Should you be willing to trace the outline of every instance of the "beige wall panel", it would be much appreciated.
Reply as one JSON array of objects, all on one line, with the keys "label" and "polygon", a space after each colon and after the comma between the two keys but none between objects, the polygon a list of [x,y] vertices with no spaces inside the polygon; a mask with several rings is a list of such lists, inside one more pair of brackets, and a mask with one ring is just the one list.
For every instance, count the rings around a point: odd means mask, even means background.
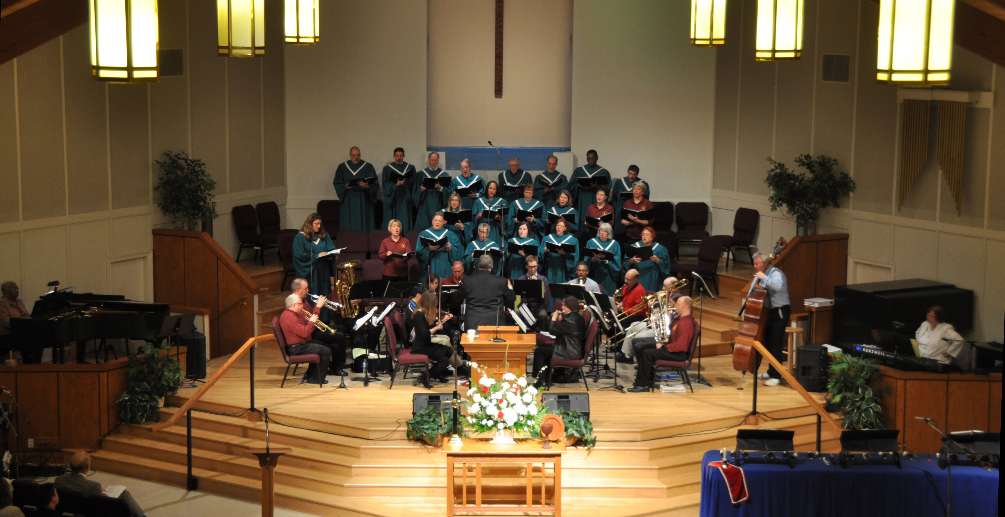
[{"label": "beige wall panel", "polygon": [[18,282],[20,286],[22,281],[21,277],[20,234],[19,232],[8,233],[0,234],[0,276],[0,282],[11,280]]},{"label": "beige wall panel", "polygon": [[990,186],[988,209],[989,217],[988,228],[1000,231],[1005,231],[1005,68],[998,66],[996,75],[995,102],[992,133],[990,177],[989,188]]},{"label": "beige wall panel", "polygon": [[22,233],[21,263],[22,275],[21,293],[24,300],[37,300],[39,296],[45,292],[47,283],[54,280],[59,280],[63,288],[71,285],[68,280],[67,245],[67,235],[65,226],[54,226],[35,230],[27,230]]},{"label": "beige wall panel", "polygon": [[151,219],[148,213],[134,216],[115,218],[111,219],[111,237],[110,256],[115,257],[145,253],[152,249]]},{"label": "beige wall panel", "polygon": [[[852,130],[852,120],[854,109],[854,86],[856,79],[856,28],[858,21],[858,5],[851,7],[848,2],[833,0],[818,3],[817,27],[819,46],[816,50],[820,59],[814,80],[817,86],[815,112],[813,151],[814,156],[822,154],[836,158],[843,170],[849,171],[851,164]],[[849,83],[825,82],[821,81],[822,54],[850,54]]]},{"label": "beige wall panel", "polygon": [[992,73],[995,65],[983,58],[958,45],[953,45],[952,72],[948,89],[960,91],[991,91],[993,87]]},{"label": "beige wall panel", "polygon": [[942,222],[980,228],[984,227],[985,201],[988,161],[988,137],[990,110],[972,108],[966,110],[966,120],[961,212],[958,216],[956,203],[945,179],[940,182],[941,194],[939,221]]},{"label": "beige wall panel", "polygon": [[183,1],[165,2],[158,2],[158,15],[159,25],[158,29],[159,49],[181,49],[186,47],[187,20],[186,16],[188,0]]},{"label": "beige wall panel", "polygon": [[[937,280],[954,284],[960,288],[973,290],[975,295],[975,306],[973,326],[974,330],[969,333],[967,337],[982,340],[983,326],[983,314],[981,308],[984,301],[985,271],[986,265],[984,261],[986,254],[985,239],[941,232],[939,238],[938,275]],[[999,316],[994,321],[1001,325],[1002,320]],[[1000,266],[989,264],[993,268],[997,267],[1000,273]]]},{"label": "beige wall panel", "polygon": [[19,109],[23,218],[29,220],[65,215],[66,211],[61,74],[59,39],[55,39],[17,58],[17,70]]},{"label": "beige wall panel", "polygon": [[934,221],[936,217],[938,188],[940,188],[940,180],[939,167],[934,158],[934,135],[929,147],[930,158],[916,179],[903,204],[897,211],[897,215],[921,220]]},{"label": "beige wall panel", "polygon": [[[284,79],[284,52],[268,52],[263,59],[264,72],[263,93],[264,98],[265,168],[265,188],[276,187],[285,185],[285,102]],[[267,48],[285,47],[282,27],[277,22],[266,26],[267,35],[266,40]],[[273,19],[280,19],[284,12],[283,5],[278,2],[266,3],[266,14]],[[278,203],[286,200],[277,200]]]},{"label": "beige wall panel", "polygon": [[405,148],[408,162],[419,164],[426,146],[426,62],[427,6],[425,1],[400,0],[381,2],[362,2],[339,0],[325,2],[321,22],[322,39],[318,45],[292,48],[285,52],[286,152],[290,203],[295,208],[314,208],[318,200],[336,198],[332,182],[336,165],[347,159],[349,148],[354,145],[361,147],[363,158],[378,165],[390,159],[391,151],[398,146]]},{"label": "beige wall panel", "polygon": [[888,281],[893,279],[893,272],[891,267],[860,262],[851,259],[852,265],[849,272],[849,284],[867,283]]},{"label": "beige wall panel", "polygon": [[[770,217],[771,224],[771,233],[767,235],[762,235],[759,239],[759,245],[764,246],[759,249],[766,251],[771,251],[775,242],[778,240],[778,237],[786,237],[787,241],[796,235],[796,225],[794,220],[780,217]],[[763,241],[767,238],[767,242]]]},{"label": "beige wall panel", "polygon": [[849,257],[875,262],[893,263],[893,248],[889,243],[893,242],[894,230],[892,225],[859,219],[853,219],[849,239]]},{"label": "beige wall panel", "polygon": [[14,60],[0,64],[0,184],[5,186],[0,192],[0,223],[18,222],[19,218],[19,198],[17,185],[18,181],[16,119],[14,79]]},{"label": "beige wall panel", "polygon": [[429,55],[427,136],[429,145],[484,145],[487,139],[499,145],[568,147],[570,143],[572,2],[568,0],[541,2],[530,0],[512,0],[506,4],[504,12],[504,69],[502,98],[496,99],[494,93],[494,3],[462,0],[432,0],[429,5]]},{"label": "beige wall panel", "polygon": [[230,192],[258,190],[262,189],[262,129],[261,64],[260,60],[236,59],[228,59],[228,95],[230,171]]},{"label": "beige wall panel", "polygon": [[151,204],[150,168],[147,89],[142,85],[109,85],[109,112],[112,186],[112,208],[117,209]]},{"label": "beige wall panel", "polygon": [[109,209],[108,138],[106,115],[106,83],[95,81],[92,77],[89,52],[89,32],[86,24],[64,35],[64,51],[66,111],[67,166],[69,205],[70,214],[90,213]]},{"label": "beige wall panel", "polygon": [[189,65],[187,69],[190,76],[191,100],[191,126],[192,156],[205,161],[208,171],[217,182],[216,195],[227,193],[226,105],[225,70],[226,59],[217,55],[217,19],[215,2],[204,2],[194,1],[189,3]]},{"label": "beige wall panel", "polygon": [[926,230],[902,226],[894,226],[894,239],[890,241],[879,241],[862,244],[878,247],[889,247],[893,249],[895,272],[898,279],[918,278],[935,279],[936,275],[938,251],[938,234],[933,230]]},{"label": "beige wall panel", "polygon": [[[754,62],[754,56],[756,29],[756,10],[748,3],[743,14],[743,38],[741,83],[739,119],[739,144],[737,190],[744,193],[768,195],[769,191],[763,180],[769,167],[765,158],[772,157],[775,106],[776,62]],[[794,166],[790,157],[779,157],[790,166]]]},{"label": "beige wall panel", "polygon": [[1000,266],[1002,257],[1005,257],[1005,241],[988,239],[985,257],[985,262],[988,266],[985,270],[982,319],[983,323],[983,339],[1003,342],[1005,329],[1003,329],[1002,320],[1005,313],[1005,274],[1003,274]]},{"label": "beige wall panel", "polygon": [[731,6],[727,10],[726,43],[713,50],[716,54],[716,96],[714,129],[713,188],[731,191],[735,191],[736,175],[737,106],[741,61],[741,33],[742,11],[745,7],[742,2]]},{"label": "beige wall panel", "polygon": [[73,224],[68,226],[69,248],[69,255],[68,259],[69,271],[68,280],[69,284],[77,286],[79,292],[107,293],[114,294],[108,290],[109,252],[109,220],[100,220],[85,223]]},{"label": "beige wall panel", "polygon": [[813,96],[816,45],[816,2],[807,2],[805,14],[803,59],[778,63],[777,98],[777,118],[775,140],[775,159],[795,166],[794,159],[797,155],[811,153],[813,129]]},{"label": "beige wall panel", "polygon": [[853,175],[858,187],[850,204],[853,209],[886,214],[892,213],[893,186],[895,149],[898,145],[896,135],[898,113],[895,88],[875,82],[876,44],[876,33],[865,28],[878,26],[878,5],[863,1],[860,6],[862,15],[857,73],[859,74],[856,110]]},{"label": "beige wall panel", "polygon": [[153,301],[147,290],[147,265],[149,257],[138,258],[112,262],[110,268],[109,293],[124,295],[127,299],[137,301]]},{"label": "beige wall panel", "polygon": [[[158,82],[149,84],[151,103],[151,129],[152,153],[154,160],[160,160],[164,151],[188,150],[189,143],[188,126],[188,117],[189,111],[187,95],[188,75],[180,76],[162,76]],[[159,23],[159,44],[161,49],[187,49],[187,28],[186,7],[188,2],[160,2],[158,7]],[[161,171],[154,165],[155,182]],[[184,66],[187,71],[190,67],[186,53]]]}]

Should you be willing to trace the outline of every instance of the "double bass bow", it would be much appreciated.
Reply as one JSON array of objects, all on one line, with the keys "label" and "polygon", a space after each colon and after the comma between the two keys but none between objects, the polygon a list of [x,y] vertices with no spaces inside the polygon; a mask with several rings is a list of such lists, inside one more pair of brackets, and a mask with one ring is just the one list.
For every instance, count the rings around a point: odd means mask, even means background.
[{"label": "double bass bow", "polygon": [[[752,282],[755,286],[746,299],[740,311],[742,318],[738,335],[744,336],[759,342],[762,340],[767,320],[767,314],[765,310],[764,303],[768,290],[756,285],[756,279]],[[748,372],[755,372],[757,365],[757,352],[750,346],[739,343],[735,343],[732,362],[734,369],[744,374]],[[781,236],[776,243],[768,259],[769,265],[785,247],[788,242]]]}]

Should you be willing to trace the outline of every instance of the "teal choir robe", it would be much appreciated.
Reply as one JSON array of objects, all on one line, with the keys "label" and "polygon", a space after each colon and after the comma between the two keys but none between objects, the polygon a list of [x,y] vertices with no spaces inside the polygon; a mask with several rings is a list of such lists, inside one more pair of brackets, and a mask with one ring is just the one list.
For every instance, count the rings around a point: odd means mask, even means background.
[{"label": "teal choir robe", "polygon": [[530,174],[520,168],[515,175],[508,169],[498,174],[498,180],[500,192],[499,195],[507,201],[511,203],[517,199],[523,198],[523,189],[511,190],[505,187],[520,186],[533,183],[533,179]]},{"label": "teal choir robe", "polygon": [[[565,175],[558,171],[549,175],[548,171],[544,171],[535,178],[535,198],[540,201],[549,209],[557,204],[557,199],[562,190],[568,189],[569,182]],[[545,191],[549,186],[554,186],[553,191]]]},{"label": "teal choir robe", "polygon": [[[549,283],[567,283],[575,274],[576,265],[579,260],[579,242],[575,236],[568,234],[561,236],[553,233],[543,239],[539,247],[539,269],[548,279]],[[574,252],[563,255],[547,252],[547,243],[560,244],[570,244],[575,246]]]},{"label": "teal choir robe", "polygon": [[[526,273],[526,266],[525,257],[518,254],[507,252],[506,269],[507,274],[505,276],[510,279],[515,280]],[[523,239],[517,237],[509,239],[508,243],[515,243],[519,245],[533,246],[538,249],[540,248],[540,243],[537,239],[530,237]]]},{"label": "teal choir robe", "polygon": [[[508,235],[517,235],[517,227],[516,215],[519,210],[527,210],[529,211],[544,207],[543,203],[533,198],[529,204],[522,197],[509,205],[508,213]],[[545,227],[547,217],[546,210],[541,210],[542,216],[537,218],[535,223],[530,224],[530,236],[537,238],[542,237],[547,234]]]},{"label": "teal choir robe", "polygon": [[[472,173],[470,178],[466,179],[461,175],[454,177],[451,182],[451,192],[455,191],[459,188],[465,188],[478,182],[482,183],[481,187],[475,193],[480,197],[484,195],[486,183],[481,177],[476,174]],[[461,196],[461,204],[463,208],[468,209],[472,208],[477,199],[472,199],[466,196]]]},{"label": "teal choir robe", "polygon": [[[383,168],[382,174],[384,202],[384,222],[386,226],[393,218],[399,220],[402,225],[402,236],[406,232],[413,230],[411,210],[413,204],[412,197],[415,175],[415,167],[405,162],[401,165],[391,162]],[[410,170],[412,174],[400,188],[396,182],[390,179],[393,173],[406,175]]]},{"label": "teal choir robe", "polygon": [[[631,194],[633,190],[634,183],[629,180],[627,176],[614,182],[614,185],[608,203],[614,207],[614,224],[612,225],[616,233],[621,233],[625,231],[625,226],[620,223],[623,218],[621,211],[624,205],[627,200],[632,198]],[[646,185],[646,190],[645,199],[649,199],[649,184],[643,180],[639,179],[638,181]],[[628,197],[624,197],[622,193],[628,193]]]},{"label": "teal choir robe", "polygon": [[[342,163],[337,168],[333,182],[334,187],[341,203],[339,229],[368,231],[376,229],[373,206],[379,189],[378,180],[374,167],[363,159],[356,165],[350,160]],[[360,187],[355,181],[370,178],[369,187]]]},{"label": "teal choir robe", "polygon": [[587,165],[583,165],[575,170],[569,182],[569,189],[573,197],[573,205],[580,214],[585,214],[588,206],[596,203],[596,190],[592,188],[579,188],[578,183],[580,178],[586,178],[603,177],[607,178],[606,188],[611,189],[611,177],[609,172],[604,168],[598,165],[592,168]]},{"label": "teal choir robe", "polygon": [[[480,223],[487,223],[490,227],[490,232],[489,239],[498,243],[503,241],[507,232],[504,224],[507,219],[508,213],[508,204],[505,199],[498,197],[490,200],[486,197],[481,197],[476,202],[473,208],[474,222],[472,232],[473,239],[477,239],[477,228]],[[498,221],[494,219],[482,218],[481,215],[482,211],[487,209],[500,210],[501,219]]]},{"label": "teal choir robe", "polygon": [[[654,242],[652,243],[653,255],[657,257],[660,261],[658,265],[648,258],[634,265],[630,264],[630,258],[626,252],[623,262],[625,272],[629,269],[636,269],[639,273],[639,281],[647,291],[656,291],[662,289],[663,281],[670,275],[670,262],[669,253],[666,247]],[[643,247],[642,240],[632,245],[635,248]]]},{"label": "teal choir robe", "polygon": [[[332,251],[336,249],[328,233],[323,239],[315,237],[312,242],[303,232],[299,232],[294,238],[293,253],[293,259],[296,277],[305,279],[308,283],[309,293],[324,296],[331,298],[331,277],[333,273],[336,256],[329,256],[318,258],[319,253]],[[323,308],[321,316],[323,321],[328,321],[327,308]]]},{"label": "teal choir robe", "polygon": [[[473,273],[477,267],[477,258],[472,258],[473,253],[478,250],[495,249],[501,249],[497,242],[491,239],[484,241],[480,241],[476,239],[467,245],[462,261],[465,263],[468,274]],[[502,269],[502,258],[493,257],[493,265],[492,274],[499,275]]]},{"label": "teal choir robe", "polygon": [[[463,246],[466,246],[472,239],[474,234],[473,231],[473,223],[463,223],[463,228],[456,226],[456,224],[445,224],[444,227],[449,230],[456,236]],[[450,212],[450,208],[444,208],[441,212]]]},{"label": "teal choir robe", "polygon": [[[547,214],[552,214],[563,217],[567,223],[567,233],[572,234],[576,234],[579,229],[579,215],[576,209],[571,207],[561,208],[554,206],[548,210]],[[554,227],[549,226],[547,231],[554,232]]]},{"label": "teal choir robe", "polygon": [[429,178],[449,177],[448,173],[439,168],[432,170],[427,167],[415,175],[412,194],[413,204],[417,209],[417,213],[413,228],[427,228],[431,226],[433,215],[447,205],[452,190],[448,185],[441,190],[433,189],[422,190],[422,179]]},{"label": "teal choir robe", "polygon": [[[606,295],[613,296],[620,279],[622,267],[622,257],[619,243],[611,238],[606,241],[601,241],[599,237],[595,237],[588,242],[584,254],[584,260],[588,261],[590,272],[590,277],[602,286]],[[613,253],[614,257],[610,260],[598,259],[592,256],[590,249],[607,251]]]},{"label": "teal choir robe", "polygon": [[[444,228],[438,231],[430,228],[420,233],[419,240],[416,244],[416,252],[420,273],[420,278],[425,278],[427,270],[438,275],[441,279],[452,275],[452,263],[458,260],[462,260],[463,246],[457,238],[455,234]],[[438,240],[442,238],[446,236],[451,246],[451,250],[447,250],[445,245],[434,251],[430,250],[422,241],[422,237]]]}]

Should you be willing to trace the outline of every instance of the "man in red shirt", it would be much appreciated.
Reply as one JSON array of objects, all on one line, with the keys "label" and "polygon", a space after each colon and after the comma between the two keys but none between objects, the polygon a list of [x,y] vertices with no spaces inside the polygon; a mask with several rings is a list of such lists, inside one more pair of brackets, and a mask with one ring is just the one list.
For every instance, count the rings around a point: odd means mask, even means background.
[{"label": "man in red shirt", "polygon": [[622,325],[626,328],[635,323],[646,319],[649,315],[649,309],[648,304],[641,303],[646,295],[645,289],[638,281],[639,272],[634,269],[630,269],[625,274],[625,284],[622,291],[623,296],[622,302],[618,304],[617,309],[619,313],[624,312],[630,316],[622,321]]},{"label": "man in red shirt", "polygon": [[452,265],[452,275],[443,279],[441,284],[445,287],[450,286],[458,286],[463,285],[464,275],[464,264],[460,261],[455,261]]},{"label": "man in red shirt", "polygon": [[294,293],[288,296],[285,302],[286,308],[280,316],[280,326],[287,343],[287,353],[291,356],[295,355],[318,354],[320,358],[320,364],[311,363],[303,379],[303,383],[328,384],[326,377],[332,356],[331,350],[322,344],[312,340],[312,334],[321,308],[327,300],[324,296],[320,296],[309,320],[304,313],[304,303],[298,294]]},{"label": "man in red shirt", "polygon": [[[648,392],[652,383],[653,367],[656,360],[683,361],[687,359],[688,350],[696,331],[696,323],[691,314],[692,298],[682,295],[675,304],[678,316],[671,324],[670,337],[667,342],[657,343],[655,348],[644,350],[639,357],[639,363],[634,386],[627,391],[635,393]],[[640,348],[646,346],[639,339]],[[647,338],[654,342],[656,338]]]},{"label": "man in red shirt", "polygon": [[[326,346],[331,350],[333,362],[327,374],[344,376],[348,374],[342,370],[347,367],[345,363],[346,357],[346,328],[340,323],[326,323],[335,332],[329,332],[316,327],[312,333],[311,340]],[[305,307],[310,307],[311,302],[307,299],[309,284],[304,278],[295,278],[291,284],[294,293],[305,302]],[[336,312],[328,311],[334,320],[340,322],[342,321]],[[319,315],[319,320],[323,312],[315,307],[313,313]]]}]

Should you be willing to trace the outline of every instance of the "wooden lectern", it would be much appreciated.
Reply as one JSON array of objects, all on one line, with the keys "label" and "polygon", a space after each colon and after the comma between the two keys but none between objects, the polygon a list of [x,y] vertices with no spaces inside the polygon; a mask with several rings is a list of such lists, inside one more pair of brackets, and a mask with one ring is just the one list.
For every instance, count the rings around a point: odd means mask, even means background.
[{"label": "wooden lectern", "polygon": [[273,447],[268,449],[264,448],[249,448],[247,452],[258,457],[260,465],[262,469],[262,517],[273,517],[275,504],[274,495],[274,489],[275,469],[279,459],[284,454],[292,453],[292,449],[288,447]]}]

